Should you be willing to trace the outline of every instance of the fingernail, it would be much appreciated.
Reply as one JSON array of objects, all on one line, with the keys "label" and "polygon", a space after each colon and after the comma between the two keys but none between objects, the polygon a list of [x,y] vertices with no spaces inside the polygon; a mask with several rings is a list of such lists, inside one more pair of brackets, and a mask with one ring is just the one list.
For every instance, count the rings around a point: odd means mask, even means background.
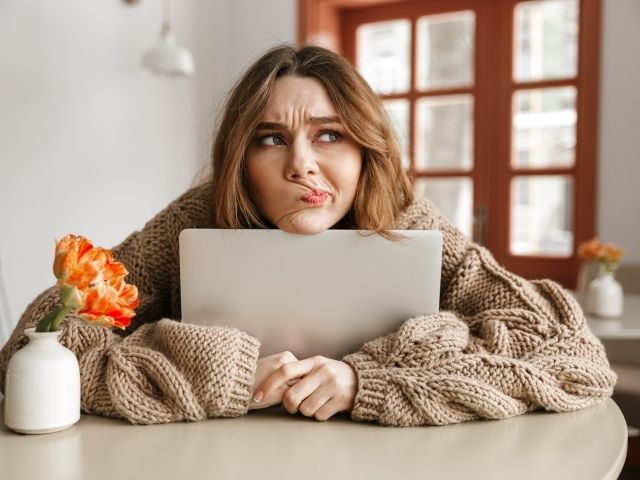
[{"label": "fingernail", "polygon": [[264,393],[261,391],[258,391],[254,397],[254,401],[257,403],[259,403],[264,397]]}]

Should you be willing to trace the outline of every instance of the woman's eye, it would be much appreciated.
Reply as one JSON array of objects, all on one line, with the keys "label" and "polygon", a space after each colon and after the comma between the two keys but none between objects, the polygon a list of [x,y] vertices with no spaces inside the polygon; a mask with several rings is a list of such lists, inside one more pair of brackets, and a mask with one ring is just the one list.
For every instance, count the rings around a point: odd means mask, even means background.
[{"label": "woman's eye", "polygon": [[274,134],[269,134],[271,135],[266,135],[261,137],[257,140],[259,145],[270,146],[274,146],[283,145],[284,141],[279,136]]},{"label": "woman's eye", "polygon": [[334,143],[339,141],[342,137],[342,135],[338,132],[330,131],[332,132],[324,132],[318,136],[318,140],[321,142]]}]

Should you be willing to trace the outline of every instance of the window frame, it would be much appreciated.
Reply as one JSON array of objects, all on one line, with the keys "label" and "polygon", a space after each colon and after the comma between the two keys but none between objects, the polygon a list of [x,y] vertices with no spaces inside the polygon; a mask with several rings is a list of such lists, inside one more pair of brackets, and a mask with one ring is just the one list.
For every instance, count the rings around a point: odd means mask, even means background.
[{"label": "window frame", "polygon": [[[353,18],[366,9],[374,13],[382,21],[382,11],[393,12],[393,17],[401,17],[403,12],[425,5],[432,11],[450,11],[466,4],[476,12],[476,33],[479,43],[495,45],[499,48],[498,60],[492,64],[490,52],[475,48],[475,80],[473,90],[493,91],[493,100],[474,93],[474,194],[474,213],[481,204],[488,208],[485,244],[506,268],[527,278],[551,278],[570,288],[575,288],[580,261],[576,256],[579,243],[594,237],[596,221],[599,88],[601,16],[601,0],[579,0],[578,66],[574,84],[577,88],[575,165],[570,169],[512,169],[511,164],[511,121],[513,92],[527,87],[536,88],[567,85],[567,79],[526,82],[515,82],[512,77],[513,47],[513,14],[515,5],[529,0],[434,0],[426,3],[413,0],[298,0],[298,44],[316,43],[340,52],[354,63],[355,57],[355,46],[345,38],[345,32],[353,30]],[[522,256],[510,254],[510,183],[513,176],[528,172],[545,175],[569,172],[574,177],[573,200],[573,253],[571,257]],[[415,35],[412,34],[412,70],[415,63]],[[452,172],[433,172],[429,177],[446,176]],[[413,103],[410,112],[410,122],[414,122]],[[415,83],[415,72],[412,71],[412,90]],[[481,121],[486,118],[496,118],[495,122]],[[410,138],[410,151],[416,139]]]}]

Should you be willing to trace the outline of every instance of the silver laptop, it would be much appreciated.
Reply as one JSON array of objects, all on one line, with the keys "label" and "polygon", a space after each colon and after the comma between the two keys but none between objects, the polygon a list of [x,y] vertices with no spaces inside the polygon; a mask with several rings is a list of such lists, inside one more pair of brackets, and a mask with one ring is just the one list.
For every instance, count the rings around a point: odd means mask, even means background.
[{"label": "silver laptop", "polygon": [[373,234],[365,235],[353,230],[330,230],[314,235],[295,235],[278,230],[256,229],[229,230],[207,229],[188,229],[182,231],[179,238],[182,318],[184,322],[202,325],[224,325],[240,329],[260,339],[260,357],[288,350],[301,359],[316,355],[337,359],[360,348],[366,342],[396,329],[409,317],[438,312],[441,267],[442,235],[439,231],[395,231],[405,238],[398,243]]}]

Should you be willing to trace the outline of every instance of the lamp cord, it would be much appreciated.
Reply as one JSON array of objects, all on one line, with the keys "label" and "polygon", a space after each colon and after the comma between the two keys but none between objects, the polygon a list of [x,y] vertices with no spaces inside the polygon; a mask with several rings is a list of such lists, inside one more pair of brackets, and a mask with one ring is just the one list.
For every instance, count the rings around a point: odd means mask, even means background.
[{"label": "lamp cord", "polygon": [[170,30],[170,0],[163,0],[163,13],[162,32],[167,34]]}]

